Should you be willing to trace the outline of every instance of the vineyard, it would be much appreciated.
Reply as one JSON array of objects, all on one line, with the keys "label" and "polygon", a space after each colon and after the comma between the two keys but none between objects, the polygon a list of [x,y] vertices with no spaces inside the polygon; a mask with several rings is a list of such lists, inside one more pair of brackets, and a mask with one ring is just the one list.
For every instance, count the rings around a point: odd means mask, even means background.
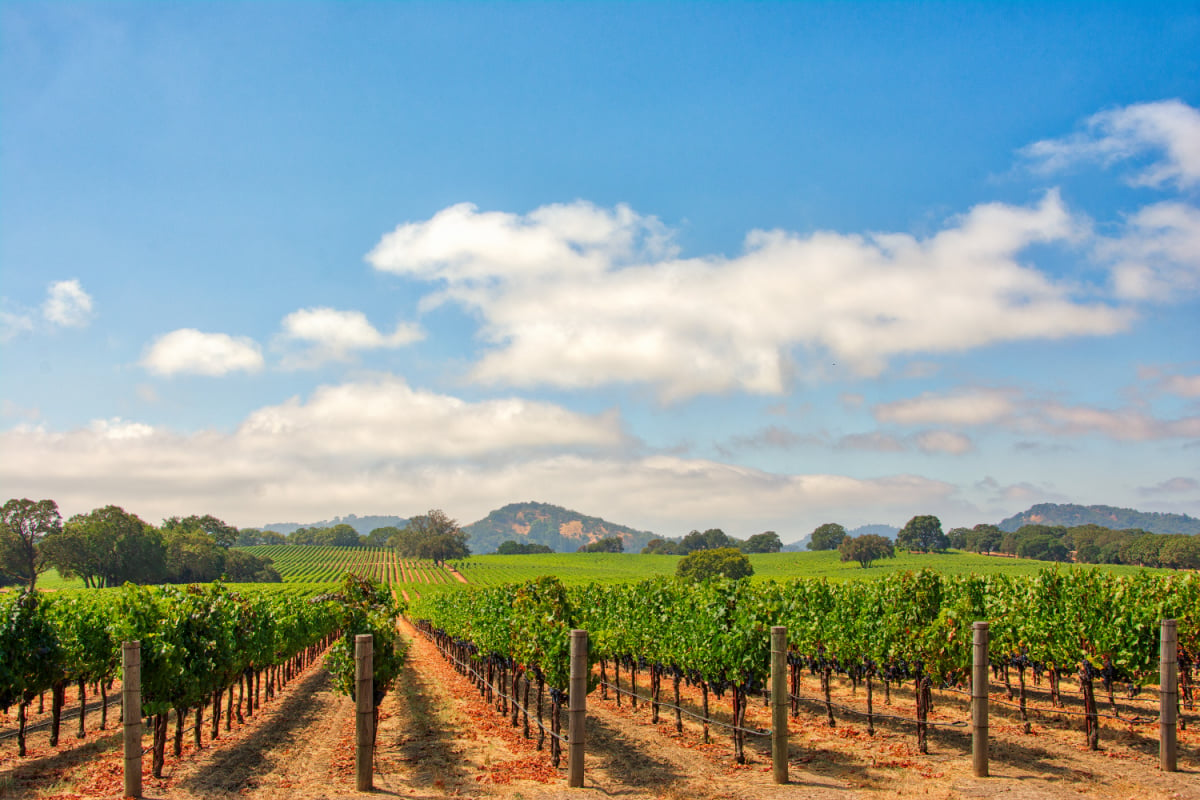
[{"label": "vineyard", "polygon": [[[638,583],[567,588],[554,578],[434,596],[417,604],[410,612],[459,668],[476,676],[485,692],[524,692],[526,709],[531,683],[535,688],[540,728],[542,689],[550,690],[552,733],[557,733],[557,713],[567,694],[567,632],[575,627],[588,631],[596,681],[606,691],[637,693],[638,673],[645,673],[656,722],[664,677],[671,685],[677,727],[681,724],[680,684],[699,690],[707,740],[711,697],[731,699],[726,725],[731,730],[735,760],[745,761],[746,713],[752,697],[764,693],[770,665],[769,629],[782,624],[789,632],[790,702],[793,714],[799,712],[801,674],[819,676],[827,718],[834,723],[830,678],[838,674],[865,688],[867,726],[873,727],[871,707],[877,682],[890,700],[892,689],[912,684],[918,724],[927,719],[933,688],[961,691],[969,682],[973,620],[991,622],[989,662],[1008,687],[1012,671],[1019,682],[1020,714],[1027,723],[1027,677],[1049,683],[1051,704],[1061,707],[1064,680],[1075,678],[1086,700],[1088,746],[1097,747],[1098,715],[1093,692],[1098,680],[1116,714],[1118,692],[1134,698],[1159,676],[1158,623],[1166,617],[1178,620],[1181,693],[1186,710],[1194,709],[1193,671],[1200,648],[1200,581],[1195,574],[1119,576],[1090,570],[1046,570],[1031,578],[999,576],[944,576],[936,572],[900,573],[878,581],[835,583],[819,579],[757,584],[723,581],[690,584],[663,578]],[[922,751],[927,722],[916,729]]]},{"label": "vineyard", "polygon": [[0,710],[17,706],[17,756],[26,755],[27,713],[34,700],[50,693],[50,746],[58,746],[61,715],[68,687],[73,687],[78,710],[78,738],[84,736],[89,685],[101,695],[100,728],[107,727],[108,690],[119,676],[121,642],[139,642],[141,712],[151,733],[152,775],[161,778],[170,718],[174,719],[173,755],[180,757],[185,731],[192,731],[197,749],[202,738],[204,708],[209,710],[210,738],[219,739],[222,716],[228,732],[235,717],[240,723],[328,648],[326,663],[343,686],[349,687],[355,666],[345,653],[356,632],[374,633],[396,658],[376,659],[377,683],[385,689],[393,678],[403,652],[395,646],[395,619],[399,610],[389,594],[349,575],[335,594],[325,585],[254,586],[232,589],[224,585],[141,587],[129,584],[119,591],[80,592],[62,596],[33,593],[6,593],[0,601]]},{"label": "vineyard", "polygon": [[273,565],[283,577],[286,583],[318,583],[337,582],[347,571],[386,584],[419,589],[431,586],[457,584],[462,582],[448,567],[426,560],[401,558],[390,548],[301,546],[291,545],[261,545],[243,548],[251,554],[272,559]]},{"label": "vineyard", "polygon": [[[202,734],[213,743],[321,660],[332,670],[332,687],[353,694],[353,633],[369,631],[376,637],[376,721],[385,688],[413,679],[395,623],[400,597],[409,601],[408,616],[451,670],[442,685],[464,680],[501,725],[539,751],[525,772],[558,781],[569,739],[562,721],[570,701],[570,631],[587,630],[586,679],[589,710],[610,726],[647,725],[647,754],[689,739],[734,766],[769,761],[771,628],[786,626],[786,703],[793,721],[792,762],[807,763],[806,746],[817,726],[838,732],[847,746],[896,748],[910,740],[913,756],[882,761],[916,767],[969,745],[972,622],[986,619],[996,731],[1031,738],[1063,730],[1077,751],[1120,745],[1133,758],[1148,751],[1157,723],[1160,625],[1162,618],[1177,620],[1180,731],[1196,729],[1195,687],[1200,649],[1200,576],[1188,573],[1116,572],[1092,569],[1044,569],[1031,576],[895,572],[856,582],[818,578],[690,583],[663,576],[620,581],[639,557],[597,554],[471,559],[451,569],[393,556],[386,548],[255,547],[277,562],[285,584],[207,585],[0,595],[0,706],[16,706],[16,724],[0,732],[25,756],[29,716],[58,748],[64,706],[75,708],[81,737],[87,720],[104,730],[119,680],[120,641],[141,641],[141,696],[152,775],[162,775],[167,757],[180,760],[188,733],[200,753]],[[1200,740],[1185,732],[1179,753],[1186,770],[1200,768]],[[558,560],[567,576],[505,581]],[[381,582],[342,575],[337,570],[355,569]],[[412,683],[402,693],[413,703]]]}]

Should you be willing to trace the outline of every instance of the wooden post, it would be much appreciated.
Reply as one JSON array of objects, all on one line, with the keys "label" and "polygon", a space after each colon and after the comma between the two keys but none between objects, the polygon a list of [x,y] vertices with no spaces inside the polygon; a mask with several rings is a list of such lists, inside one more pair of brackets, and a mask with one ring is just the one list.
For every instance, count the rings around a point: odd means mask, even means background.
[{"label": "wooden post", "polygon": [[142,716],[140,682],[140,641],[122,642],[122,673],[123,677],[122,702],[124,769],[124,797],[129,798],[142,798]]},{"label": "wooden post", "polygon": [[373,740],[373,636],[369,634],[357,634],[355,640],[356,680],[356,747],[355,756],[356,790],[361,791],[373,791],[373,772],[372,768]]},{"label": "wooden post", "polygon": [[989,711],[988,705],[989,667],[988,649],[989,645],[989,627],[987,622],[978,621],[973,623],[973,658],[971,691],[972,689],[972,748],[973,772],[975,777],[987,777],[989,773],[988,741]]},{"label": "wooden post", "polygon": [[586,630],[573,629],[570,634],[570,666],[568,698],[568,786],[572,788],[581,788],[584,784],[584,773],[586,706],[588,667],[588,635]]},{"label": "wooden post", "polygon": [[775,784],[788,784],[788,720],[789,700],[787,688],[788,671],[787,662],[787,629],[783,626],[772,626],[771,631],[771,668],[772,740],[773,779]]},{"label": "wooden post", "polygon": [[1160,647],[1160,769],[1169,772],[1177,772],[1177,734],[1176,729],[1178,682],[1178,653],[1176,621],[1164,619],[1161,624]]}]

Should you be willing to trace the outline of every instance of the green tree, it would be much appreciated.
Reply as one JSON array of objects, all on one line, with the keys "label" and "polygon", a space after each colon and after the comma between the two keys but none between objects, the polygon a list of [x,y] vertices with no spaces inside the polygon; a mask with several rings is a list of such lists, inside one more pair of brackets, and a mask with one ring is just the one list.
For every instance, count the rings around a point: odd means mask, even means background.
[{"label": "green tree", "polygon": [[425,515],[420,515],[410,518],[407,525],[389,538],[389,545],[396,549],[401,556],[412,558],[430,558],[440,563],[450,559],[465,558],[471,554],[467,542],[470,536],[461,529],[456,521],[440,510],[434,508]]},{"label": "green tree", "polygon": [[777,533],[773,531],[767,531],[762,533],[750,536],[740,548],[744,553],[775,553],[782,551],[782,543]]},{"label": "green tree", "polygon": [[162,530],[166,532],[199,531],[207,535],[220,547],[227,548],[232,547],[237,540],[239,533],[237,528],[228,524],[212,515],[208,514],[202,516],[193,515],[183,518],[176,516],[171,517],[163,521]]},{"label": "green tree", "polygon": [[535,543],[520,543],[513,540],[507,540],[500,544],[497,550],[497,554],[508,555],[550,554],[554,552],[553,548],[543,544]]},{"label": "green tree", "polygon": [[579,552],[595,553],[600,552],[619,553],[624,551],[624,543],[620,536],[604,537],[579,548]]},{"label": "green tree", "polygon": [[897,535],[896,543],[900,548],[913,551],[941,552],[950,547],[949,537],[942,531],[941,522],[936,516],[928,515],[920,515],[912,518]]},{"label": "green tree", "polygon": [[702,533],[696,530],[692,531],[684,537],[679,546],[681,553],[687,554],[700,550],[707,550],[723,548],[738,548],[739,542],[726,534],[720,528],[707,529]]},{"label": "green tree", "polygon": [[399,532],[399,529],[394,526],[384,526],[372,530],[367,534],[362,543],[366,546],[375,547],[386,547],[390,538]]},{"label": "green tree", "polygon": [[826,523],[819,526],[812,532],[810,540],[807,545],[807,549],[817,551],[837,549],[847,535],[845,528],[839,523]]},{"label": "green tree", "polygon": [[1021,537],[1017,547],[1017,556],[1040,560],[1061,562],[1070,560],[1070,552],[1061,540],[1050,534],[1039,533]]},{"label": "green tree", "polygon": [[642,550],[642,554],[682,555],[678,543],[667,539],[656,538],[650,540]]},{"label": "green tree", "polygon": [[138,517],[116,506],[107,506],[88,513],[73,516],[64,526],[61,533],[48,536],[44,544],[49,562],[67,577],[83,577],[85,585],[99,588],[117,586],[127,581],[138,583],[159,583],[166,577],[165,544],[161,533]]},{"label": "green tree", "polygon": [[168,583],[208,583],[220,577],[225,567],[225,550],[221,547],[209,536],[200,530],[184,528],[165,532],[163,536],[165,544],[165,561]]},{"label": "green tree", "polygon": [[361,542],[360,536],[355,528],[345,523],[339,523],[328,530],[328,541],[329,545],[339,547],[352,547],[359,546]]},{"label": "green tree", "polygon": [[280,573],[271,566],[273,562],[270,558],[256,556],[241,550],[230,550],[225,555],[224,571],[222,577],[226,580],[236,583],[277,583],[283,581]]},{"label": "green tree", "polygon": [[61,531],[62,522],[56,502],[52,500],[9,499],[0,509],[0,571],[13,579],[24,583],[30,591],[34,590],[38,573],[47,567],[39,556],[39,545],[48,536]]},{"label": "green tree", "polygon": [[696,582],[719,576],[736,580],[753,575],[753,568],[747,556],[735,548],[717,548],[713,549],[698,550],[687,555],[678,562],[676,572],[677,577]]},{"label": "green tree", "polygon": [[876,560],[895,557],[895,550],[892,542],[885,537],[874,534],[865,534],[857,537],[846,537],[839,545],[837,549],[843,562],[848,561],[857,561],[863,568],[867,568]]}]

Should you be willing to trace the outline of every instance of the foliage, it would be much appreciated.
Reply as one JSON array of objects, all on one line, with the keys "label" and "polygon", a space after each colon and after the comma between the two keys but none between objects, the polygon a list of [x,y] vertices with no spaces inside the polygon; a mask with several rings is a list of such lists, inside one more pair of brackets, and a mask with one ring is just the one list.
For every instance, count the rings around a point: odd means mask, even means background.
[{"label": "foliage", "polygon": [[837,549],[842,561],[857,561],[863,569],[869,567],[874,561],[886,558],[895,558],[895,550],[891,541],[884,537],[872,534],[865,534],[860,536],[844,538]]},{"label": "foliage", "polygon": [[80,576],[88,587],[113,587],[128,581],[138,583],[156,583],[166,579],[166,549],[162,534],[135,515],[110,505],[85,514],[75,515],[64,526],[61,533],[47,537],[44,543],[47,561],[65,576]]},{"label": "foliage", "polygon": [[940,552],[944,551],[950,547],[949,537],[942,531],[941,522],[936,516],[928,515],[918,515],[909,520],[897,535],[896,545],[901,548],[912,551]]},{"label": "foliage", "polygon": [[844,527],[837,523],[826,523],[819,526],[812,532],[810,540],[807,545],[807,549],[816,551],[825,550],[836,550],[848,534]]},{"label": "foliage", "polygon": [[692,581],[701,581],[720,576],[734,580],[747,577],[753,574],[753,568],[748,558],[736,548],[718,548],[710,550],[699,550],[691,553],[680,560],[676,568],[677,577]]},{"label": "foliage", "polygon": [[342,635],[330,649],[325,660],[338,690],[354,699],[356,690],[355,639],[358,634],[370,634],[373,638],[373,706],[378,707],[399,674],[406,654],[406,645],[397,632],[396,620],[402,610],[400,602],[382,585],[370,579],[348,573],[343,577],[339,592],[317,598],[321,601],[332,601],[338,609],[337,623]]},{"label": "foliage", "polygon": [[620,536],[613,536],[600,539],[596,541],[580,547],[578,552],[593,553],[619,553],[624,551],[624,546],[623,541]]},{"label": "foliage", "polygon": [[39,544],[48,536],[61,531],[62,523],[57,504],[52,500],[9,499],[0,509],[0,573],[15,581],[24,583],[30,591],[35,588],[37,575],[47,567],[39,552]]},{"label": "foliage", "polygon": [[519,543],[512,540],[508,540],[500,544],[497,550],[497,554],[504,555],[528,555],[554,553],[553,549],[547,545],[531,543]]},{"label": "foliage", "polygon": [[468,536],[458,525],[456,521],[440,510],[434,509],[425,514],[411,518],[405,528],[392,535],[387,543],[396,550],[399,555],[410,558],[425,558],[440,564],[448,560],[465,558],[470,555],[470,549],[467,544]]},{"label": "foliage", "polygon": [[207,536],[219,547],[226,548],[233,546],[239,536],[238,529],[211,515],[205,515],[201,516],[193,515],[183,518],[176,516],[165,519],[161,528],[165,532],[178,532],[201,533]]},{"label": "foliage", "polygon": [[773,531],[767,531],[762,533],[753,535],[743,543],[739,545],[739,549],[745,553],[774,553],[782,551],[782,543],[777,533]]},{"label": "foliage", "polygon": [[551,504],[535,502],[511,503],[491,512],[483,519],[464,527],[470,538],[473,550],[478,553],[492,553],[504,540],[513,540],[549,546],[554,552],[574,552],[583,543],[599,538],[620,536],[629,550],[637,552],[654,536],[650,533],[638,530]]}]

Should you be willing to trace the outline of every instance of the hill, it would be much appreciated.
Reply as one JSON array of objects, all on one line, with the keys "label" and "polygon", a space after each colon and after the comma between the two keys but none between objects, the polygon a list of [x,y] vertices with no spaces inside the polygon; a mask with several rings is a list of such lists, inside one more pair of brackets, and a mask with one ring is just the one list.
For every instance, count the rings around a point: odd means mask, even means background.
[{"label": "hill", "polygon": [[468,542],[473,554],[493,553],[501,543],[510,539],[521,543],[544,544],[559,552],[574,552],[581,546],[604,538],[618,535],[623,539],[626,552],[639,552],[655,535],[650,532],[637,530],[546,503],[527,502],[509,504],[488,514],[485,518],[462,528],[471,536]]},{"label": "hill", "polygon": [[1011,533],[1026,524],[1040,524],[1070,527],[1089,524],[1115,529],[1140,529],[1151,533],[1168,534],[1200,534],[1200,519],[1181,514],[1146,512],[1103,505],[1084,506],[1073,504],[1044,503],[1035,505],[1028,510],[1004,519],[997,527]]},{"label": "hill", "polygon": [[405,527],[408,522],[408,518],[396,516],[383,516],[375,515],[359,517],[354,514],[350,514],[344,517],[336,517],[330,520],[308,523],[274,523],[262,526],[261,530],[270,530],[287,535],[300,528],[326,528],[341,524],[347,524],[354,528],[359,534],[366,535],[376,528],[392,526],[399,528]]}]

